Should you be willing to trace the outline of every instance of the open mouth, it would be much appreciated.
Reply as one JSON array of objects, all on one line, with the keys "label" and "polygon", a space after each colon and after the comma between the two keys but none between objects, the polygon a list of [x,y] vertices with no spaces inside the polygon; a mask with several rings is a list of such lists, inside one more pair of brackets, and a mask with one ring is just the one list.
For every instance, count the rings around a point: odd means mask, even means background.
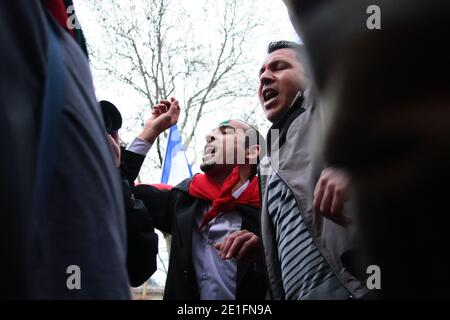
[{"label": "open mouth", "polygon": [[267,104],[271,102],[277,98],[279,94],[277,90],[270,88],[263,90],[263,97],[265,104]]},{"label": "open mouth", "polygon": [[202,157],[202,162],[205,163],[214,163],[215,161],[215,150],[210,151],[212,152],[205,152]]},{"label": "open mouth", "polygon": [[204,156],[210,155],[214,155],[216,151],[216,148],[213,146],[210,145],[208,146],[209,145],[205,146],[204,151]]}]

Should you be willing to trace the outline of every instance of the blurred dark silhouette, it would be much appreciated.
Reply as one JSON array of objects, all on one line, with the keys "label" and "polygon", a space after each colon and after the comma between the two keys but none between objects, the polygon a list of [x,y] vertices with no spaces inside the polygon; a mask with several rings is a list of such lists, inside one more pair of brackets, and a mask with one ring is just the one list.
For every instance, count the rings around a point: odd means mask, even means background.
[{"label": "blurred dark silhouette", "polygon": [[112,134],[116,132],[121,128],[122,124],[122,119],[121,114],[115,105],[108,101],[104,100],[103,100],[99,102],[99,103],[101,107],[106,130],[108,134]]},{"label": "blurred dark silhouette", "polygon": [[[0,212],[1,216],[0,271],[4,278],[0,286],[0,298],[14,299],[130,299],[127,263],[126,221],[120,177],[105,132],[100,109],[95,97],[93,84],[86,55],[71,33],[64,29],[65,6],[63,0],[43,1],[0,1],[0,39],[3,46],[0,55],[2,66],[0,77],[0,130],[2,151],[0,155]],[[70,267],[76,265],[80,271],[80,289],[70,287],[70,276],[75,275]]]},{"label": "blurred dark silhouette", "polygon": [[[357,201],[361,234],[368,253],[367,264],[377,264],[381,269],[381,290],[376,290],[378,297],[387,299],[410,298],[450,298],[450,258],[447,234],[450,224],[450,210],[448,202],[450,175],[450,65],[448,61],[450,49],[446,43],[450,37],[450,3],[439,1],[402,0],[358,1],[334,0],[305,0],[293,1],[285,0],[289,7],[292,21],[305,43],[318,89],[322,97],[326,97],[325,109],[333,114],[324,149],[326,160],[332,165],[346,168],[352,176]],[[366,26],[368,5],[377,4],[381,10],[381,30],[369,30]]]}]

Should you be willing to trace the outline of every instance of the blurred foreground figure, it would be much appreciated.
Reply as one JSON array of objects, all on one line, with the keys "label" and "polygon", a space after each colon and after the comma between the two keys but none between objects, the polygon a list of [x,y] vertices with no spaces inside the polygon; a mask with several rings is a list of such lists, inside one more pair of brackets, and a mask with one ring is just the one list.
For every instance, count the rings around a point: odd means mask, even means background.
[{"label": "blurred foreground figure", "polygon": [[[85,55],[71,35],[60,27],[61,22],[53,13],[58,6],[45,7],[42,1],[17,0],[0,2],[0,38],[2,45],[0,56],[2,63],[0,78],[0,132],[1,136],[0,171],[0,211],[2,222],[0,246],[0,272],[4,276],[0,288],[0,298],[33,299],[125,299],[130,297],[126,264],[126,235],[124,208],[119,175],[106,135],[99,107],[96,100],[88,63]],[[45,2],[57,6],[57,0]]]},{"label": "blurred foreground figure", "polygon": [[[438,1],[388,1],[305,0],[285,1],[290,9],[292,21],[307,47],[313,72],[321,97],[333,114],[325,143],[325,158],[333,165],[347,169],[351,174],[357,199],[361,231],[369,255],[368,264],[379,265],[381,273],[381,290],[374,290],[379,298],[450,298],[449,252],[447,234],[450,223],[450,210],[447,203],[450,177],[450,115],[449,48],[445,43],[449,37],[450,3]],[[368,22],[374,11],[366,12],[373,3],[380,8],[380,29],[369,30]]]}]

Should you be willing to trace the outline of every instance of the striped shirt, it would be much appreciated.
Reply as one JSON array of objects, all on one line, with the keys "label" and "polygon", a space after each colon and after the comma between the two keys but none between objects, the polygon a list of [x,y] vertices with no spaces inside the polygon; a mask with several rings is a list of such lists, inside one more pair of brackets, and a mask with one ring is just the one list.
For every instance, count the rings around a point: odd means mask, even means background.
[{"label": "striped shirt", "polygon": [[320,252],[314,243],[312,238],[301,215],[294,195],[275,172],[269,180],[268,195],[268,211],[274,227],[279,259],[281,267],[282,281],[287,300],[318,299],[345,299],[349,297],[349,293],[342,285],[331,270],[329,265]]}]

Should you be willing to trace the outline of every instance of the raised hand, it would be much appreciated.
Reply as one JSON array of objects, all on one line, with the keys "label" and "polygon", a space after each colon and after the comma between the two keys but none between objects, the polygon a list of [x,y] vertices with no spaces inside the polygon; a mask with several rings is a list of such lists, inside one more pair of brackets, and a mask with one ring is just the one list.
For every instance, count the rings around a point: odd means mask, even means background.
[{"label": "raised hand", "polygon": [[172,97],[170,100],[162,100],[156,105],[152,106],[152,112],[150,117],[145,123],[143,131],[138,135],[139,138],[153,144],[154,141],[159,135],[161,133],[177,123],[179,116],[180,112],[179,101]]}]

